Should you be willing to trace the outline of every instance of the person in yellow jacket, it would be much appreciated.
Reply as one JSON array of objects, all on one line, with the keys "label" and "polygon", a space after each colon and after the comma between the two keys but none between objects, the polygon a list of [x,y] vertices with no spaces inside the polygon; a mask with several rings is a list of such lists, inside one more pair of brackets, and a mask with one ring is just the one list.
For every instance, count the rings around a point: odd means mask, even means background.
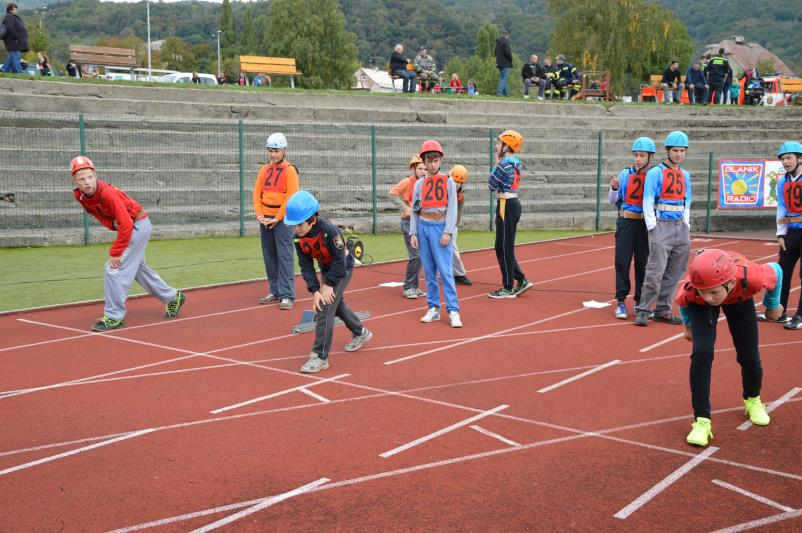
[{"label": "person in yellow jacket", "polygon": [[269,285],[269,293],[258,301],[262,304],[279,303],[279,308],[284,310],[293,309],[295,296],[294,285],[294,253],[293,232],[284,222],[287,200],[300,189],[297,169],[285,159],[288,144],[285,136],[281,133],[272,133],[266,141],[269,163],[261,167],[256,180],[253,193],[254,212],[260,225],[261,246]]}]

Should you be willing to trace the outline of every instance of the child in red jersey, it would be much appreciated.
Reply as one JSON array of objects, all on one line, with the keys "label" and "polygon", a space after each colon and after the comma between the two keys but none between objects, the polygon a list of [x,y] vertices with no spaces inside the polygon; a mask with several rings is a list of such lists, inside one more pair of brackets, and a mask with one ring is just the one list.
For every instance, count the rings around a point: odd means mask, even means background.
[{"label": "child in red jersey", "polygon": [[105,304],[104,315],[90,328],[95,331],[106,331],[120,328],[124,326],[125,303],[133,281],[137,281],[146,291],[166,304],[165,318],[176,318],[185,300],[185,294],[167,285],[145,262],[145,252],[151,233],[151,224],[146,213],[140,205],[121,190],[105,182],[98,180],[94,165],[90,159],[84,156],[78,156],[72,160],[70,170],[75,187],[73,195],[83,208],[103,225],[118,234],[109,251],[109,259],[105,265],[104,284]]},{"label": "child in red jersey", "polygon": [[763,302],[768,319],[776,320],[784,311],[778,300],[782,282],[782,271],[777,263],[759,264],[749,261],[739,254],[726,252],[718,249],[707,249],[697,254],[686,277],[679,285],[676,298],[685,328],[684,337],[693,343],[690,372],[690,382],[695,421],[686,440],[690,444],[705,447],[713,436],[709,396],[712,366],[719,313],[723,310],[731,333],[741,371],[745,409],[752,423],[763,426],[769,424],[770,418],[759,397],[763,375],[758,346],[758,325],[753,296],[765,288],[766,292]]}]

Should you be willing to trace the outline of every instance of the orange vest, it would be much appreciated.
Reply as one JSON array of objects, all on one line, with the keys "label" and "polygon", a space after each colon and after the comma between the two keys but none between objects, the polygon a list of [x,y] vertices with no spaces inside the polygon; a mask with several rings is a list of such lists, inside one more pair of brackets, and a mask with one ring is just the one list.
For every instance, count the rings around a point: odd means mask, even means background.
[{"label": "orange vest", "polygon": [[253,199],[255,213],[280,219],[284,218],[287,200],[298,190],[298,176],[296,168],[285,160],[276,164],[270,163],[263,166],[259,171],[254,188]]},{"label": "orange vest", "polygon": [[448,203],[448,176],[441,174],[426,177],[422,180],[421,193],[421,205],[423,209],[437,209],[446,208]]}]

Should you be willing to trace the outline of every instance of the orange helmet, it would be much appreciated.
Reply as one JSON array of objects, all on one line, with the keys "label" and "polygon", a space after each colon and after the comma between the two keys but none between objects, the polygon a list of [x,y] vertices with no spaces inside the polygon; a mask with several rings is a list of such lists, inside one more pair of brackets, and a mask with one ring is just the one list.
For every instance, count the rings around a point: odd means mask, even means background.
[{"label": "orange helmet", "polygon": [[523,136],[518,132],[514,130],[505,130],[498,138],[505,144],[514,152],[518,152],[522,148],[524,140]]},{"label": "orange helmet", "polygon": [[418,164],[423,163],[423,160],[418,155],[414,155],[410,160],[408,167],[409,169],[414,170],[414,169],[417,165]]},{"label": "orange helmet", "polygon": [[453,165],[450,174],[453,180],[458,183],[465,183],[468,178],[468,173],[466,168],[462,165]]},{"label": "orange helmet", "polygon": [[84,156],[78,156],[73,158],[70,165],[70,174],[73,175],[78,171],[84,169],[90,169],[95,170],[95,166],[90,159]]},{"label": "orange helmet", "polygon": [[693,261],[689,270],[691,285],[697,289],[711,289],[727,282],[736,276],[737,267],[731,256],[726,252],[719,249],[708,249],[699,252]]},{"label": "orange helmet", "polygon": [[440,143],[434,140],[427,140],[422,144],[419,152],[419,156],[423,159],[424,154],[428,152],[435,152],[439,153],[442,158],[444,153]]}]

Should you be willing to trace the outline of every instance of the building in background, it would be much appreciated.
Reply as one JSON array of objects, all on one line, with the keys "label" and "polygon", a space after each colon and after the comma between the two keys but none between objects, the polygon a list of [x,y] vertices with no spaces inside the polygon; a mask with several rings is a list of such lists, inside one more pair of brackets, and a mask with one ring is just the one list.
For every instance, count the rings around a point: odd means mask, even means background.
[{"label": "building in background", "polygon": [[377,92],[392,92],[401,91],[402,87],[402,79],[392,80],[387,71],[368,67],[361,67],[354,73],[355,83],[352,88]]},{"label": "building in background", "polygon": [[781,59],[758,43],[746,43],[744,36],[737,36],[732,39],[724,40],[718,43],[706,45],[705,54],[717,55],[719,48],[724,48],[736,80],[741,76],[747,67],[751,64],[757,67],[759,63],[764,63],[767,61],[772,61],[774,65],[774,72],[758,72],[762,76],[769,76],[776,73],[781,75],[794,77],[796,75]]}]

